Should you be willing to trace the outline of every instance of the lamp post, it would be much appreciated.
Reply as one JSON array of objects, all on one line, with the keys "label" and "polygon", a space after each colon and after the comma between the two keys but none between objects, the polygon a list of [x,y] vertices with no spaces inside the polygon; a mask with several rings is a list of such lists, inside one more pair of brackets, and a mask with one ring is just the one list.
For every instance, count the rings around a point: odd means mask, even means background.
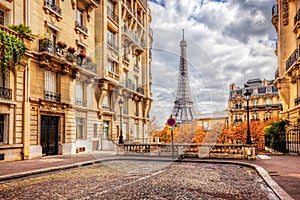
[{"label": "lamp post", "polygon": [[246,92],[244,94],[247,104],[247,133],[246,144],[252,144],[250,132],[249,117],[249,102],[251,94],[251,91],[250,93],[247,89]]},{"label": "lamp post", "polygon": [[121,98],[118,102],[120,110],[120,126],[119,130],[120,130],[119,140],[119,144],[123,144],[124,143],[123,139],[122,130],[122,110],[123,106],[122,108],[123,104],[123,100]]}]

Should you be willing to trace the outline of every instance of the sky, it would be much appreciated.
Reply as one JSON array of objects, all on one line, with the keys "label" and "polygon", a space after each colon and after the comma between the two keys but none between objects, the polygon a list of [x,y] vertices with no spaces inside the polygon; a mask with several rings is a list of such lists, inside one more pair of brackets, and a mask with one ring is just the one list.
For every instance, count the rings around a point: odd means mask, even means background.
[{"label": "sky", "polygon": [[276,31],[271,22],[272,15],[271,10],[275,0],[154,0],[150,0],[149,4],[151,11],[152,18],[151,27],[154,33],[154,39],[152,49],[152,88],[153,100],[150,115],[150,119],[155,116],[161,126],[165,123],[172,111],[177,90],[177,86],[180,52],[180,48],[179,44],[182,39],[182,29],[184,29],[187,45],[187,57],[189,69],[189,81],[192,99],[194,103],[195,115],[196,119],[201,114],[206,113],[210,113],[227,109],[228,103],[229,85],[233,83],[238,86],[242,87],[250,79],[258,78],[270,80],[274,79],[275,70],[277,69],[277,58],[274,52],[276,45]]}]

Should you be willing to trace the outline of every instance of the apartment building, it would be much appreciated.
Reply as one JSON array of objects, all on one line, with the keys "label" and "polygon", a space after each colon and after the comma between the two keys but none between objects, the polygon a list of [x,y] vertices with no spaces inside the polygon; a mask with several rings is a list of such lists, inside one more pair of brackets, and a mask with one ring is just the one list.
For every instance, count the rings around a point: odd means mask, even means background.
[{"label": "apartment building", "polygon": [[299,45],[300,31],[299,27],[300,21],[300,1],[277,0],[277,4],[273,5],[272,10],[272,22],[277,32],[277,43],[275,53],[278,59],[278,68],[275,73],[275,84],[279,90],[279,95],[281,99],[283,108],[282,113],[281,111],[282,118],[290,120],[291,123],[296,124],[300,121],[300,81],[299,77],[300,72],[299,67]]},{"label": "apartment building", "polygon": [[73,0],[69,1],[57,0],[47,0],[41,1],[25,0],[19,1],[7,0],[0,2],[0,19],[1,29],[11,34],[16,34],[7,27],[11,24],[21,24],[28,25],[37,38],[31,42],[24,40],[28,49],[19,67],[14,71],[9,71],[9,80],[2,81],[2,94],[10,93],[10,95],[0,95],[0,134],[0,159],[5,161],[12,160],[27,159],[50,155],[67,154],[72,154],[100,149],[113,149],[120,140],[120,135],[124,136],[123,142],[148,142],[148,117],[151,104],[151,49],[153,33],[150,28],[151,14],[146,1],[123,1]]},{"label": "apartment building", "polygon": [[280,99],[279,98],[278,91],[276,87],[271,81],[263,80],[259,79],[251,79],[247,81],[243,87],[237,87],[234,83],[230,85],[228,107],[228,115],[229,124],[242,122],[247,120],[247,104],[246,100],[245,95],[246,90],[251,93],[249,101],[249,117],[251,121],[255,121],[259,120],[264,121],[268,120],[274,117],[278,117],[280,112],[282,108]]}]

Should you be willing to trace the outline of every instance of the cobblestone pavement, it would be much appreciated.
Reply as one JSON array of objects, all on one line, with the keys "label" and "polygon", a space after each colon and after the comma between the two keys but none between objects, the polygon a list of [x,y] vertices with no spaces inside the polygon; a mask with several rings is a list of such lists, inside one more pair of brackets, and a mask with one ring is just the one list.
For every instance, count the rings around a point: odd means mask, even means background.
[{"label": "cobblestone pavement", "polygon": [[255,170],[244,166],[225,164],[193,163],[174,163],[150,161],[127,161],[110,161],[95,165],[55,172],[2,182],[0,184],[0,199],[261,199],[278,199],[275,195],[266,185]]}]

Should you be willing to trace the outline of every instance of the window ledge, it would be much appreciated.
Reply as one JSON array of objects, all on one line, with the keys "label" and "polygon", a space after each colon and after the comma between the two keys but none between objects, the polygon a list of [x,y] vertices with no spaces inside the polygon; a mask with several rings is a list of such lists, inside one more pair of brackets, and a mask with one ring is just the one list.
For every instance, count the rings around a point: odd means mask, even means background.
[{"label": "window ledge", "polygon": [[45,13],[50,15],[56,18],[57,21],[59,22],[63,19],[61,14],[60,14],[54,10],[47,6],[44,6],[43,8]]}]

